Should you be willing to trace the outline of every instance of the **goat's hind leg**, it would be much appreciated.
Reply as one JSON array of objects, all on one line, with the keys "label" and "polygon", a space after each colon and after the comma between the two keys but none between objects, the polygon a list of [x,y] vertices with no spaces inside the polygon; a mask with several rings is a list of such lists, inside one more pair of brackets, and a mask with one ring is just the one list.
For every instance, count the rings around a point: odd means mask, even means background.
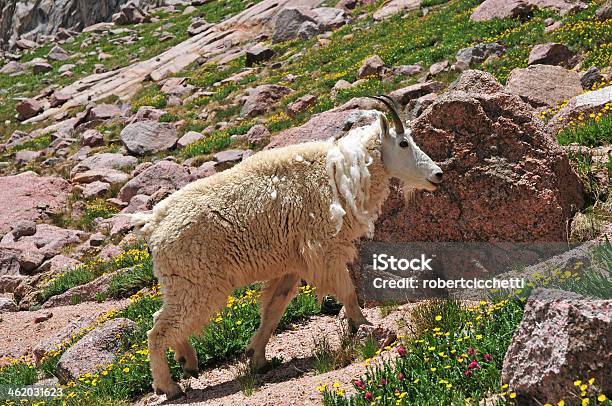
[{"label": "goat's hind leg", "polygon": [[166,358],[166,351],[170,344],[174,327],[180,315],[177,307],[171,303],[165,303],[163,307],[154,316],[154,324],[152,328],[148,333],[148,341],[150,364],[153,380],[153,387],[156,394],[166,394],[167,399],[174,399],[182,395],[183,391],[177,383],[173,381],[171,375]]},{"label": "goat's hind leg", "polygon": [[262,295],[261,308],[261,323],[259,328],[252,339],[246,353],[251,359],[252,366],[256,369],[261,369],[265,367],[267,363],[265,353],[265,349],[270,337],[276,328],[288,304],[297,293],[297,285],[300,279],[296,274],[286,274],[284,276],[270,280]]}]

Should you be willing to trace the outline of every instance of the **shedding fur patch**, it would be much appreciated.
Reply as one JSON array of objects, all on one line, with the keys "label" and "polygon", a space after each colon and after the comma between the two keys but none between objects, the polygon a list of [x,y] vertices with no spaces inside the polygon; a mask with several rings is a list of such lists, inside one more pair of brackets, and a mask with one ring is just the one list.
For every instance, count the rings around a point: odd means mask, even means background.
[{"label": "shedding fur patch", "polygon": [[[370,173],[368,167],[373,160],[367,151],[366,145],[380,125],[376,122],[369,126],[361,127],[350,131],[348,135],[336,141],[330,140],[331,146],[326,158],[326,170],[333,195],[333,199],[330,208],[331,221],[336,224],[336,234],[340,233],[343,223],[343,218],[349,210],[358,222],[367,226],[369,236],[373,235],[374,227],[372,217],[366,210],[366,205],[369,199],[370,181]],[[343,200],[346,207],[342,205],[341,199]]]}]

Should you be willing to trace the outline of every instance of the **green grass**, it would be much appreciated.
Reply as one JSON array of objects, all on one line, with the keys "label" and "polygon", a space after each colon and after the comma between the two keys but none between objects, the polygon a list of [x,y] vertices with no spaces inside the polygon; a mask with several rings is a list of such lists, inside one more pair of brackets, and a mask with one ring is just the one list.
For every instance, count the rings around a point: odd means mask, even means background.
[{"label": "green grass", "polygon": [[85,284],[92,281],[95,277],[94,273],[86,267],[79,267],[65,272],[50,282],[43,290],[41,294],[41,303],[47,301],[50,297],[58,295],[63,293],[74,287]]},{"label": "green grass", "polygon": [[96,224],[95,220],[99,218],[106,219],[112,217],[120,211],[114,206],[101,199],[97,199],[92,201],[87,202],[83,215],[78,222],[77,227],[86,231],[92,231],[96,229]]},{"label": "green grass", "polygon": [[36,369],[29,363],[22,360],[15,360],[7,365],[0,367],[0,385],[24,386],[33,384],[37,381],[38,373]]},{"label": "green grass", "polygon": [[612,144],[612,114],[603,114],[599,117],[593,112],[594,117],[590,117],[587,121],[575,126],[570,126],[560,131],[557,137],[559,144],[564,145],[569,145],[573,143],[591,147],[597,147]]},{"label": "green grass", "polygon": [[8,152],[8,154],[14,153],[18,151],[24,150],[28,150],[39,151],[46,148],[51,144],[53,140],[51,134],[45,134],[47,135],[42,135],[34,138],[30,140],[24,142],[11,148]]},{"label": "green grass", "polygon": [[51,280],[44,288],[41,294],[41,299],[43,303],[51,297],[63,293],[72,288],[90,282],[100,276],[117,270],[132,267],[127,271],[119,274],[111,279],[109,291],[103,293],[105,297],[126,297],[142,288],[153,284],[152,263],[146,244],[138,243],[138,244],[125,246],[122,253],[114,257],[110,261],[93,260],[60,275]]}]

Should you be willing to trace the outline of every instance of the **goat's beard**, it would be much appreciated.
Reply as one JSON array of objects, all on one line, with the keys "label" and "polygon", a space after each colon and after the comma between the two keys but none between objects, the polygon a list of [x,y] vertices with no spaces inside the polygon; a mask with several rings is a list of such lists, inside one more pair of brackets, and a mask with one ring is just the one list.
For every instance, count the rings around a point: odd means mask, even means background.
[{"label": "goat's beard", "polygon": [[415,202],[416,188],[410,184],[406,182],[400,180],[399,183],[399,188],[404,198],[404,201],[408,204],[413,203]]}]

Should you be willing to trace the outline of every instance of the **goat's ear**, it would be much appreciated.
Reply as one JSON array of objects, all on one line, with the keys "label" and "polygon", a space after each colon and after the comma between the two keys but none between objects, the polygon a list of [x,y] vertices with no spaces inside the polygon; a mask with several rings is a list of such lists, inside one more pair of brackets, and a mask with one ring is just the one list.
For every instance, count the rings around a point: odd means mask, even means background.
[{"label": "goat's ear", "polygon": [[381,130],[380,136],[381,138],[382,139],[389,136],[389,123],[385,115],[383,114],[379,114],[379,119]]}]

